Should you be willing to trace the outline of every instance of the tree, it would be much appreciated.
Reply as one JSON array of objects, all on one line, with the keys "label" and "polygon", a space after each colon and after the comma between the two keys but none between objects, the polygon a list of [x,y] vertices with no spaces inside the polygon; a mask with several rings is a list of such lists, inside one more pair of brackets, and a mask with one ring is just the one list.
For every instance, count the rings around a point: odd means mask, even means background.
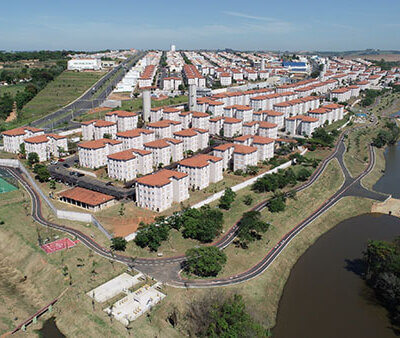
[{"label": "tree", "polygon": [[213,246],[207,247],[193,248],[186,251],[186,260],[185,270],[189,273],[194,274],[198,276],[205,277],[216,276],[222,269],[226,262],[227,258],[225,253],[221,251],[217,248]]},{"label": "tree", "polygon": [[107,139],[111,139],[112,137],[112,135],[108,133],[105,133],[103,136],[103,138]]},{"label": "tree", "polygon": [[25,143],[21,143],[19,147],[19,152],[24,158],[26,155]]},{"label": "tree", "polygon": [[230,188],[226,188],[225,191],[224,195],[220,198],[219,203],[219,207],[223,209],[228,210],[230,209],[231,205],[234,201],[236,196],[236,193]]},{"label": "tree", "polygon": [[56,188],[56,181],[54,180],[50,180],[49,185],[50,189],[55,190]]},{"label": "tree", "polygon": [[125,251],[127,245],[127,241],[122,237],[115,237],[111,239],[112,244],[110,246],[112,250],[119,251]]},{"label": "tree", "polygon": [[193,208],[185,210],[182,216],[180,221],[183,226],[182,235],[186,238],[190,238],[198,240],[202,242],[211,242],[222,231],[223,221],[223,215],[221,211],[215,208],[211,208],[208,206],[204,206],[199,209],[193,209]]},{"label": "tree", "polygon": [[285,194],[277,193],[268,201],[268,205],[267,206],[269,211],[273,213],[284,211],[286,206],[285,201],[286,203],[286,199],[284,195]]},{"label": "tree", "polygon": [[39,180],[41,182],[45,182],[49,180],[50,176],[50,174],[46,166],[42,164],[36,164],[34,167],[33,172],[36,174],[35,179]]},{"label": "tree", "polygon": [[[138,246],[143,248],[148,247],[152,251],[157,251],[163,241],[167,240],[169,235],[170,227],[165,224],[159,224],[153,223],[147,227],[140,230],[137,234],[134,241]],[[142,223],[139,225],[144,226],[144,224]]]},{"label": "tree", "polygon": [[297,174],[297,179],[300,181],[305,181],[311,176],[311,172],[307,169],[306,168],[302,168],[302,170],[301,168]]},{"label": "tree", "polygon": [[36,152],[32,152],[28,154],[28,162],[31,167],[34,163],[38,163],[39,161],[39,157],[37,153]]},{"label": "tree", "polygon": [[121,203],[119,212],[120,216],[123,216],[125,212],[125,208],[124,203]]},{"label": "tree", "polygon": [[243,199],[244,204],[247,205],[251,205],[253,201],[253,197],[252,196],[248,194],[249,195],[245,195]]},{"label": "tree", "polygon": [[266,232],[269,228],[270,224],[261,220],[261,215],[259,211],[252,210],[248,212],[244,213],[238,225],[239,227],[238,232],[238,236],[240,243],[243,248],[248,248],[248,243],[262,238],[261,234]]}]

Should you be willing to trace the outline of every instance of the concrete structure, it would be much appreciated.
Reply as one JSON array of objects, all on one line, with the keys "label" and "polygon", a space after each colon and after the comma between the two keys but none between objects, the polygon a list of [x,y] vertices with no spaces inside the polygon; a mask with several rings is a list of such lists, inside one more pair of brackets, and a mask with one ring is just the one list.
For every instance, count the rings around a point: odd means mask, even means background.
[{"label": "concrete structure", "polygon": [[258,131],[258,135],[261,136],[275,139],[277,138],[278,126],[277,124],[264,121],[260,121],[262,122],[258,122],[259,127]]},{"label": "concrete structure", "polygon": [[143,119],[145,122],[149,122],[150,113],[151,107],[151,102],[150,89],[148,88],[143,88],[142,93],[142,97],[143,115]]},{"label": "concrete structure", "polygon": [[223,160],[223,169],[233,169],[233,171],[240,170],[238,169],[245,170],[249,166],[256,166],[258,159],[257,148],[252,146],[248,146],[239,144],[230,143],[226,143],[218,146],[213,149],[213,155],[217,157],[221,157]]},{"label": "concrete structure", "polygon": [[58,195],[60,201],[71,204],[78,207],[86,209],[92,212],[96,212],[115,204],[115,198],[112,196],[90,190],[80,187],[74,187],[74,188],[61,192]]},{"label": "concrete structure", "polygon": [[207,147],[209,142],[209,134],[208,130],[204,129],[194,128],[190,128],[188,129],[184,129],[173,134],[174,138],[183,141],[183,152],[191,151],[195,152],[203,149]]},{"label": "concrete structure", "polygon": [[158,139],[167,138],[171,138],[174,132],[180,131],[182,129],[182,125],[181,123],[177,121],[167,120],[160,120],[162,121],[153,122],[148,124],[147,126],[150,131],[154,131],[155,133],[155,138]]},{"label": "concrete structure", "polygon": [[78,150],[79,162],[80,166],[86,167],[94,169],[99,168],[107,164],[107,157],[108,155],[122,151],[122,141],[107,139],[98,139],[100,140],[89,141],[78,144]]},{"label": "concrete structure", "polygon": [[52,157],[60,157],[62,152],[68,152],[68,146],[66,137],[55,134],[45,134],[31,137],[24,140],[25,147],[25,151],[27,156],[31,153],[38,153],[39,161],[42,162],[49,160]]},{"label": "concrete structure", "polygon": [[197,102],[196,85],[194,84],[189,84],[189,96],[188,100],[189,104],[189,110],[192,111],[196,111],[197,109]]},{"label": "concrete structure", "polygon": [[257,148],[257,157],[258,161],[262,161],[267,160],[274,157],[274,152],[275,140],[270,138],[256,135],[244,135],[234,139],[234,143],[248,146],[252,146]]},{"label": "concrete structure", "polygon": [[29,127],[22,127],[9,130],[2,132],[3,137],[4,149],[7,152],[15,153],[19,153],[20,149],[20,145],[24,143],[24,139],[29,138],[35,136],[43,135],[45,130],[27,126]]},{"label": "concrete structure", "polygon": [[285,121],[285,125],[286,131],[292,135],[302,135],[311,136],[315,129],[319,127],[319,119],[308,116],[302,115],[298,115],[286,119]]},{"label": "concrete structure", "polygon": [[140,149],[128,149],[121,152],[114,153],[107,156],[107,172],[109,177],[123,181],[128,181],[132,180],[137,177],[138,174],[145,175],[151,172],[153,167],[153,155],[151,151]]},{"label": "concrete structure", "polygon": [[222,158],[204,154],[200,154],[188,158],[178,162],[177,170],[189,174],[189,187],[195,189],[203,189],[209,186],[210,183],[214,183],[219,181],[223,179],[223,163]]},{"label": "concrete structure", "polygon": [[163,169],[157,172],[141,177],[136,180],[136,202],[138,206],[144,208],[159,212],[161,212],[171,207],[173,202],[179,203],[189,198],[188,186],[189,184],[189,176],[185,173],[177,171]]},{"label": "concrete structure", "polygon": [[87,140],[87,141],[95,139],[95,140],[102,139],[107,133],[112,139],[116,139],[117,127],[117,122],[107,121],[103,120],[99,120],[93,119],[95,120],[86,121],[81,123],[82,131],[82,136],[83,140]]},{"label": "concrete structure", "polygon": [[192,127],[195,128],[205,129],[207,130],[209,129],[209,125],[210,115],[206,113],[200,112],[192,112],[192,118],[191,123],[192,121]]},{"label": "concrete structure", "polygon": [[243,121],[239,119],[233,118],[224,117],[223,122],[223,124],[224,136],[230,138],[238,136],[242,134],[243,122]]}]

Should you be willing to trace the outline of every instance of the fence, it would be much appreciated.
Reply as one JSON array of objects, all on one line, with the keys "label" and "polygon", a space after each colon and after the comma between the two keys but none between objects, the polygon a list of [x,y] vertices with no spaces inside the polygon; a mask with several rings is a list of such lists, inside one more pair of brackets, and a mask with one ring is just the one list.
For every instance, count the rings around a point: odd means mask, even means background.
[{"label": "fence", "polygon": [[71,211],[57,209],[37,184],[26,169],[19,160],[11,159],[0,159],[0,166],[16,168],[20,169],[23,173],[28,179],[30,183],[40,195],[41,197],[50,208],[57,218],[62,219],[67,219],[73,221],[88,222],[94,224],[109,240],[113,237],[101,224],[94,216],[88,213]]}]

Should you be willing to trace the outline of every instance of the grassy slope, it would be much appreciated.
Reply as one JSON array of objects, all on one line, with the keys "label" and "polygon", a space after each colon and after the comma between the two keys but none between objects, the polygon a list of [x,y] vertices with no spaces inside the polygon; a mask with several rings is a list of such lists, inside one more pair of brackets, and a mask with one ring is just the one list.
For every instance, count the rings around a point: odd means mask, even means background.
[{"label": "grassy slope", "polygon": [[63,71],[55,80],[51,82],[41,91],[24,107],[20,113],[20,118],[22,118],[24,123],[27,123],[37,119],[59,109],[77,98],[81,95],[105,74],[102,72],[79,72]]},{"label": "grassy slope", "polygon": [[20,91],[24,91],[26,84],[16,84],[14,85],[4,86],[0,86],[0,96],[1,96],[6,93],[8,93],[13,96],[15,96],[16,93]]}]

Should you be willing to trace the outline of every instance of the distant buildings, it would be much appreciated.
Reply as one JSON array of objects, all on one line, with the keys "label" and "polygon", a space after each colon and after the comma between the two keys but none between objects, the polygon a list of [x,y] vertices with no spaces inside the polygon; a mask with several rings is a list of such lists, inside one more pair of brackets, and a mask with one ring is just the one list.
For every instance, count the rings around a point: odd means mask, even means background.
[{"label": "distant buildings", "polygon": [[67,67],[68,70],[74,70],[78,71],[93,70],[97,71],[102,69],[101,59],[91,58],[76,58],[74,59],[68,60]]}]

